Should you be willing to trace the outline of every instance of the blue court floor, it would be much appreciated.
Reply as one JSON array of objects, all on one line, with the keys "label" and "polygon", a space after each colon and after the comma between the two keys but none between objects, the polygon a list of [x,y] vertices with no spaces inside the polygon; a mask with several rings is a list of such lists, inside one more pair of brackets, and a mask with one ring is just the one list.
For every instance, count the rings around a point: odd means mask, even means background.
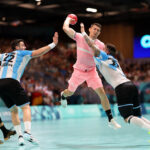
[{"label": "blue court floor", "polygon": [[[128,124],[124,124],[123,120],[119,117],[118,116],[117,121],[122,124],[122,128],[118,130],[114,130],[109,127],[108,127],[106,118],[84,118],[72,119],[60,120],[44,121],[40,121],[32,122],[32,132],[35,137],[39,140],[39,146],[34,146],[28,142],[26,142],[26,145],[22,147],[19,147],[17,141],[17,136],[12,137],[11,139],[0,145],[0,150],[150,150],[150,134],[146,131],[134,126],[129,126]],[[12,127],[11,123],[6,123],[7,128],[8,127]],[[2,135],[0,132],[0,139],[2,139]],[[146,117],[150,119],[150,117],[146,116]]]}]

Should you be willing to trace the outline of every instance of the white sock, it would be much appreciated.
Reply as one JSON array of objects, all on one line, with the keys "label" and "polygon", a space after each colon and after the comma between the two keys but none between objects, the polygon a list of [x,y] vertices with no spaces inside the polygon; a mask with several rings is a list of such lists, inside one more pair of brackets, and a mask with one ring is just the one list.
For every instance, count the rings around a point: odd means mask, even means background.
[{"label": "white sock", "polygon": [[24,123],[25,131],[29,133],[31,132],[31,122],[29,121],[25,121]]},{"label": "white sock", "polygon": [[149,131],[150,131],[150,125],[146,123],[140,118],[133,116],[135,117],[133,117],[130,119],[130,123],[140,127]]},{"label": "white sock", "polygon": [[15,125],[14,127],[18,136],[22,136],[22,134],[21,125]]},{"label": "white sock", "polygon": [[147,119],[143,117],[140,118],[143,120],[144,120],[144,122],[150,125],[150,120]]}]

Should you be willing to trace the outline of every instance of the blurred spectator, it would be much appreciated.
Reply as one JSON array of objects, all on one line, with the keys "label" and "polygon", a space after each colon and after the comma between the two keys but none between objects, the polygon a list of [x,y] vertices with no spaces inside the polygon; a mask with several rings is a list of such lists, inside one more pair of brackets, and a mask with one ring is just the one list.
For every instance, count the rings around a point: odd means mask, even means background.
[{"label": "blurred spectator", "polygon": [[[31,105],[59,105],[60,103],[55,101],[58,101],[60,95],[60,91],[66,88],[68,80],[73,70],[72,66],[75,62],[76,58],[76,51],[74,43],[66,44],[60,43],[55,49],[51,51],[47,54],[38,58],[31,60],[31,61],[26,69],[21,81],[23,87],[26,91],[31,100]],[[120,60],[120,64],[126,75],[130,79],[139,87],[139,91],[141,94],[141,101],[150,102],[150,59],[124,59],[122,55],[118,52],[116,57]],[[98,96],[90,89],[86,87],[84,82],[77,90],[74,96],[71,97],[69,103],[72,104],[85,104],[100,103]],[[115,103],[116,101],[114,92],[111,86],[106,83],[103,78],[102,78],[107,95],[111,103]],[[8,44],[13,39],[0,38],[0,44],[1,52],[7,52],[11,49]],[[30,44],[27,43],[28,49],[35,49],[46,44],[40,40],[34,40],[30,39]]]}]

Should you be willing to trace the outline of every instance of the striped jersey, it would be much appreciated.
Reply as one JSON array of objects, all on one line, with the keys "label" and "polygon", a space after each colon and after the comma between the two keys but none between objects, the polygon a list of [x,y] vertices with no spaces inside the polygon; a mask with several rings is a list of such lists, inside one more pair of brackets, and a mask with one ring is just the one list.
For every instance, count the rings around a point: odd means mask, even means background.
[{"label": "striped jersey", "polygon": [[120,66],[118,62],[113,56],[109,55],[107,55],[104,51],[100,51],[100,55],[98,57],[94,57],[94,58],[96,65],[100,72],[108,83],[114,88],[115,88],[119,85],[126,82],[130,81],[131,80],[127,79]]},{"label": "striped jersey", "polygon": [[20,79],[22,76],[25,68],[29,61],[32,58],[31,54],[32,56],[32,51],[24,50],[15,50],[17,51],[12,51],[14,52],[0,54],[1,67],[0,72],[0,79],[8,78],[12,78],[16,80],[20,81]]},{"label": "striped jersey", "polygon": [[[89,70],[91,70],[96,67],[95,63],[93,58],[94,54],[93,50],[89,47],[84,38],[82,34],[81,33],[77,33],[77,31],[74,36],[74,40],[76,41],[77,49],[77,60],[73,67],[82,71]],[[98,48],[103,50],[105,47],[104,43],[97,39],[95,41],[94,39],[94,43]]]}]

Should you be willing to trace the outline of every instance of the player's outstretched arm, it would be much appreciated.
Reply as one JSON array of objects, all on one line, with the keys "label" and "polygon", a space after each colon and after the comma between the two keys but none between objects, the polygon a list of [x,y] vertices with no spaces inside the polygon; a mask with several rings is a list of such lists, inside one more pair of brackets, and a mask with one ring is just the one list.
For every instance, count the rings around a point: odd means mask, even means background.
[{"label": "player's outstretched arm", "polygon": [[53,42],[52,43],[48,45],[33,51],[32,53],[32,57],[38,57],[42,55],[43,55],[48,52],[56,46],[58,42],[58,34],[56,31],[53,37]]},{"label": "player's outstretched arm", "polygon": [[75,34],[75,31],[71,28],[69,26],[71,21],[73,21],[73,19],[69,17],[68,16],[64,22],[63,27],[64,32],[71,38],[73,39]]},{"label": "player's outstretched arm", "polygon": [[95,54],[98,52],[100,52],[100,49],[96,47],[94,43],[89,37],[86,33],[84,28],[84,24],[82,23],[80,24],[81,30],[81,32],[85,40],[89,46],[90,47],[91,47]]}]

